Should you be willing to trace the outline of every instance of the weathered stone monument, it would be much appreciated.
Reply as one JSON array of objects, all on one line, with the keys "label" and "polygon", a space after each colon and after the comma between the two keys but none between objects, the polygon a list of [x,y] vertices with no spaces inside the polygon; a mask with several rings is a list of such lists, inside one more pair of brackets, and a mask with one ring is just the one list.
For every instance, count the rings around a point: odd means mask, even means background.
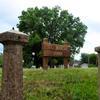
[{"label": "weathered stone monument", "polygon": [[66,42],[62,45],[48,43],[48,39],[46,38],[44,38],[42,45],[43,61],[43,69],[48,69],[48,58],[51,57],[63,57],[64,59],[64,64],[65,68],[67,68],[69,61],[68,63],[68,59],[70,56],[70,47],[69,43]]},{"label": "weathered stone monument", "polygon": [[1,98],[0,100],[23,100],[23,74],[22,59],[22,46],[28,42],[28,36],[25,34],[24,33],[13,30],[8,31],[3,33],[0,33],[0,41],[4,46],[4,52],[3,63],[2,78],[2,83]]},{"label": "weathered stone monument", "polygon": [[96,47],[95,50],[98,54],[97,56],[98,58],[98,91],[99,99],[97,100],[100,100],[100,47]]}]

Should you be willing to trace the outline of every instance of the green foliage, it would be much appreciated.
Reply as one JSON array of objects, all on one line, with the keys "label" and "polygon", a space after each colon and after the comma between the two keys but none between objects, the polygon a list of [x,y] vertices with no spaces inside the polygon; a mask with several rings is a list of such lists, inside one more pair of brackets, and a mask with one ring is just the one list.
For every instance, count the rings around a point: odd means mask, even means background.
[{"label": "green foliage", "polygon": [[98,67],[94,64],[89,64],[88,67]]},{"label": "green foliage", "polygon": [[51,68],[53,67],[54,69],[54,65],[57,65],[58,61],[56,58],[52,57],[50,57],[49,60],[49,64]]},{"label": "green foliage", "polygon": [[91,67],[97,66],[97,55],[93,53],[89,54],[85,53],[82,53],[81,56],[81,63],[88,63],[90,68]]},{"label": "green foliage", "polygon": [[85,53],[82,53],[81,56],[81,63],[88,63],[88,60],[89,54]]},{"label": "green foliage", "polygon": [[[25,32],[25,33],[30,35],[29,44],[31,44],[31,48],[35,47],[33,46],[37,40],[41,40],[41,42],[38,42],[38,45],[41,44],[42,40],[47,37],[49,40],[49,42],[54,43],[62,44],[64,41],[68,41],[70,44],[72,48],[71,47],[72,55],[75,55],[73,54],[78,53],[81,47],[82,47],[85,40],[84,41],[84,37],[87,31],[86,32],[87,28],[80,20],[79,17],[75,17],[66,10],[61,10],[61,8],[57,6],[51,9],[47,7],[40,8],[34,7],[36,8],[28,8],[27,11],[22,11],[22,15],[20,16],[19,17],[19,24],[17,24],[17,26],[21,32],[22,31]],[[37,47],[35,51],[39,51],[36,54],[40,52],[41,52],[41,45],[39,48],[40,51],[37,50]],[[34,39],[34,34],[36,34],[36,38],[38,38],[39,39]],[[37,55],[36,58],[38,58]],[[26,48],[28,48],[27,46]],[[24,50],[26,50],[25,48]],[[33,52],[32,50],[31,52]],[[28,57],[28,54],[27,55]]]},{"label": "green foliage", "polygon": [[32,65],[31,60],[32,62],[32,47],[28,44],[24,46],[23,51],[23,55],[24,61],[23,66],[26,67],[31,67]]},{"label": "green foliage", "polygon": [[89,54],[89,63],[95,65],[96,65],[97,61],[97,55],[93,53],[91,54]]},{"label": "green foliage", "polygon": [[98,89],[97,84],[97,69],[83,69],[79,68],[81,69],[67,69],[69,70],[63,69],[51,69],[46,71],[42,70],[38,70],[26,69],[24,71],[24,100],[57,100],[98,100],[98,96],[97,89]]},{"label": "green foliage", "polygon": [[31,34],[29,37],[29,44],[32,46],[36,44],[39,44],[41,41],[41,39],[38,34]]},{"label": "green foliage", "polygon": [[[25,45],[23,51],[24,51],[23,55],[24,61],[24,66],[26,67],[28,67],[26,66],[31,67],[33,63],[33,60],[31,59],[36,58],[34,60],[34,64],[38,66],[39,65],[38,61],[40,60],[38,60],[41,56],[41,50],[40,52],[41,46],[41,40],[38,34],[31,34],[29,37],[29,41],[30,41],[28,45],[27,43],[26,47]],[[35,52],[35,56],[32,56],[32,52]]]}]

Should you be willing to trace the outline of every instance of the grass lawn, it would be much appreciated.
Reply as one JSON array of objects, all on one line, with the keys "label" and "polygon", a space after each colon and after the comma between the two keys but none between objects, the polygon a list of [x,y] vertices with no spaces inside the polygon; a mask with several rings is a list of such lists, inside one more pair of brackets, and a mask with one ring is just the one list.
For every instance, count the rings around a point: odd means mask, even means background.
[{"label": "grass lawn", "polygon": [[[24,81],[24,100],[98,100],[98,96],[97,89],[98,89],[97,84],[97,68],[93,68],[85,69],[80,68],[76,69],[72,68],[70,69],[50,69],[46,71],[41,69],[24,69],[24,77],[23,75]],[[1,70],[0,72],[0,77],[1,75]]]}]

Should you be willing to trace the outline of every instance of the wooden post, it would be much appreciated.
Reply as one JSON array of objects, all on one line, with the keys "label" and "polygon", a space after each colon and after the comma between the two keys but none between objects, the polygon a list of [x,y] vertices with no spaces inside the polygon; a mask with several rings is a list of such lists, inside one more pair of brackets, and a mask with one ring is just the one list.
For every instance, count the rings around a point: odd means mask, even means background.
[{"label": "wooden post", "polygon": [[[67,48],[67,53],[65,49],[64,54],[65,57],[64,58],[64,68],[68,68],[69,59],[70,55],[70,46],[68,42],[67,41],[64,43],[64,47]],[[66,58],[66,56],[67,56],[67,57]]]},{"label": "wooden post", "polygon": [[66,57],[64,57],[64,68],[68,68],[68,58]]},{"label": "wooden post", "polygon": [[45,38],[44,37],[42,45],[43,57],[43,67],[42,65],[43,69],[47,70],[48,68],[48,57],[49,56],[45,55],[45,50],[44,52],[45,45],[48,45],[48,40],[49,39]]},{"label": "wooden post", "polygon": [[47,71],[48,67],[48,57],[43,57],[43,69],[46,69]]}]

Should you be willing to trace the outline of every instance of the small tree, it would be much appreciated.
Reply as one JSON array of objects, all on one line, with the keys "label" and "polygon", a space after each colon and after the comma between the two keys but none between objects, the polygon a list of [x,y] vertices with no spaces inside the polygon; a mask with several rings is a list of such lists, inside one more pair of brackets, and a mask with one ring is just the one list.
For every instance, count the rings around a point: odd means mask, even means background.
[{"label": "small tree", "polygon": [[88,63],[88,62],[89,58],[88,60],[89,54],[85,53],[82,53],[81,56],[81,63]]},{"label": "small tree", "polygon": [[91,54],[89,54],[89,64],[91,64],[95,66],[97,65],[97,55],[93,53]]}]

